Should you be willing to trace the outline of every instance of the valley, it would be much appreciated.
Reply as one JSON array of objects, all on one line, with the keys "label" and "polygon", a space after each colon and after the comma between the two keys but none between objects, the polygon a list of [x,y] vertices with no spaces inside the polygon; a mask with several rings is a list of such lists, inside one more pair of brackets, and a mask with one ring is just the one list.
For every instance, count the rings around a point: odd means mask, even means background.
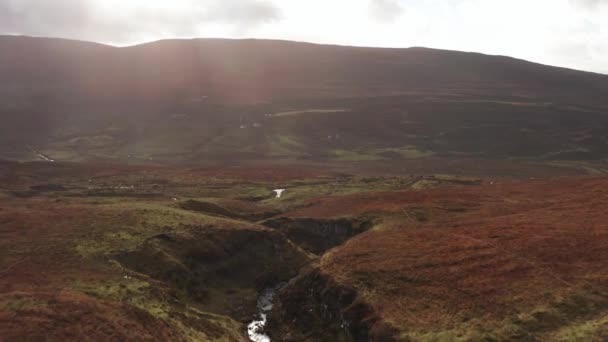
[{"label": "valley", "polygon": [[548,66],[507,57],[422,48],[395,49],[337,46],[267,40],[192,39],[166,40],[126,47],[60,39],[0,36],[0,213],[0,340],[5,341],[357,341],[600,341],[608,340],[608,99],[607,75]]}]

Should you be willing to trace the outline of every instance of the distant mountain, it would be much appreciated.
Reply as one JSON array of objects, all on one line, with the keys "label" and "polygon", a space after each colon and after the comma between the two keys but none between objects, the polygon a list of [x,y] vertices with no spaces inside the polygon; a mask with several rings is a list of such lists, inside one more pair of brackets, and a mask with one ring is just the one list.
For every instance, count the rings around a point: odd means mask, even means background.
[{"label": "distant mountain", "polygon": [[463,156],[500,158],[515,157],[555,159],[595,159],[608,157],[608,114],[608,76],[542,65],[506,57],[421,48],[391,49],[332,46],[283,41],[202,39],[186,40],[169,40],[122,48],[86,42],[55,39],[3,36],[0,41],[0,158],[29,159],[40,153],[54,160],[111,159],[159,160],[177,162],[195,162],[202,159],[286,158],[340,159],[347,160]]}]

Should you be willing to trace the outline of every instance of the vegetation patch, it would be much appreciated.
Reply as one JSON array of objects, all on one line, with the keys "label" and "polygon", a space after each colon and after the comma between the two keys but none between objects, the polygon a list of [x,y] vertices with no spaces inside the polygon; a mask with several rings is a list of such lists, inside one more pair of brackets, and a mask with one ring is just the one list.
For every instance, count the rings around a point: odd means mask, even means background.
[{"label": "vegetation patch", "polygon": [[270,152],[270,156],[302,157],[307,155],[306,151],[307,147],[306,145],[302,143],[295,137],[291,135],[276,134],[272,136],[269,140]]},{"label": "vegetation patch", "polygon": [[369,161],[380,160],[384,157],[371,153],[362,152],[358,151],[339,149],[329,151],[329,156],[337,160],[346,161]]},{"label": "vegetation patch", "polygon": [[186,300],[198,303],[204,310],[241,319],[247,318],[255,307],[257,291],[265,287],[288,279],[296,274],[299,268],[310,260],[307,255],[276,232],[262,229],[244,229],[218,228],[211,226],[189,226],[184,232],[173,234],[163,234],[150,238],[137,250],[116,255],[121,264],[134,271],[146,274],[153,278],[170,284],[177,289]]}]

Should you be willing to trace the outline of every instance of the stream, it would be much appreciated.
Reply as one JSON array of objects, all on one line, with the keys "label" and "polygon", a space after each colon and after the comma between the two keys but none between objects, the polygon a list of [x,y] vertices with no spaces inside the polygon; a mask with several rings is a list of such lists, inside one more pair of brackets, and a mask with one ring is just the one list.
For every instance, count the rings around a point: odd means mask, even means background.
[{"label": "stream", "polygon": [[287,284],[282,283],[274,287],[265,289],[259,294],[257,302],[258,314],[254,320],[248,324],[247,329],[249,340],[255,342],[270,342],[271,340],[269,336],[265,334],[264,329],[267,323],[267,314],[272,310],[277,292]]}]

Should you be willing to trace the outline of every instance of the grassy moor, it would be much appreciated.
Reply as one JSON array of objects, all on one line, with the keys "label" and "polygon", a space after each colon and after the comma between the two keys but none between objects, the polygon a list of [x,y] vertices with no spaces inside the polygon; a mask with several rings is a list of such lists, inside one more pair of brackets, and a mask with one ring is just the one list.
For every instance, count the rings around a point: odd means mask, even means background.
[{"label": "grassy moor", "polygon": [[0,341],[424,341],[608,341],[608,117],[608,75],[547,66],[507,57],[421,48],[397,49],[344,47],[283,41],[204,39],[162,41],[121,48],[101,44],[59,39],[0,36],[0,309]]}]

